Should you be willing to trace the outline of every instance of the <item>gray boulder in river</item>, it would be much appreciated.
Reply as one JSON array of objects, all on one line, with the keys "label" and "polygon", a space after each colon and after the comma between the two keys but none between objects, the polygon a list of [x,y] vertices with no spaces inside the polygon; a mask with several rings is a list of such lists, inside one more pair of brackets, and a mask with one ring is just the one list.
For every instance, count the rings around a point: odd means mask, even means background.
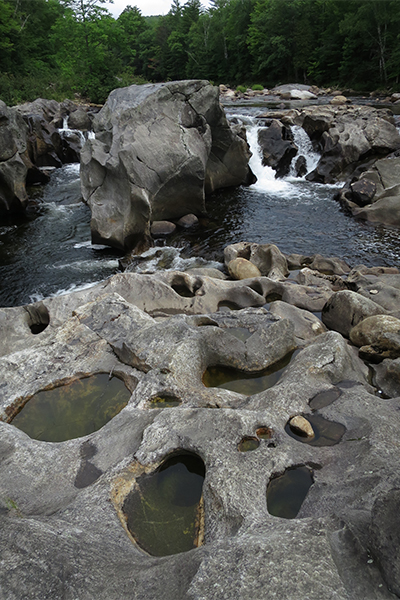
[{"label": "gray boulder in river", "polygon": [[81,154],[81,172],[82,194],[92,211],[92,240],[126,250],[144,246],[149,236],[150,221],[177,218],[189,213],[199,215],[205,212],[205,194],[220,188],[238,185],[248,182],[251,176],[248,164],[250,153],[242,132],[231,129],[219,104],[219,90],[205,81],[194,80],[128,87],[114,90],[94,121],[95,138],[87,141]]}]

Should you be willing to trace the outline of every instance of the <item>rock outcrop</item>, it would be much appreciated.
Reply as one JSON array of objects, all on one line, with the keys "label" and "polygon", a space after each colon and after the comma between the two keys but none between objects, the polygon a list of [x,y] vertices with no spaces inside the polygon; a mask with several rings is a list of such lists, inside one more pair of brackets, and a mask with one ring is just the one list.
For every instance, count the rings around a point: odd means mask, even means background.
[{"label": "rock outcrop", "polygon": [[371,166],[349,181],[341,191],[338,197],[341,204],[352,213],[355,217],[377,223],[383,223],[390,226],[400,227],[400,158],[396,154],[377,161]]},{"label": "rock outcrop", "polygon": [[250,155],[246,141],[230,128],[218,99],[218,89],[203,80],[138,86],[114,90],[93,123],[96,138],[87,140],[81,155],[82,194],[92,211],[92,240],[127,250],[147,244],[150,221],[178,218],[190,213],[201,216],[205,211],[205,192],[209,193],[219,188],[249,182],[250,173],[248,163]]},{"label": "rock outcrop", "polygon": [[324,106],[304,108],[298,120],[321,153],[321,158],[315,170],[306,176],[308,180],[323,183],[333,183],[339,180],[345,180],[360,164],[379,159],[400,148],[400,135],[394,124],[391,110],[378,109],[366,106],[336,107]]}]

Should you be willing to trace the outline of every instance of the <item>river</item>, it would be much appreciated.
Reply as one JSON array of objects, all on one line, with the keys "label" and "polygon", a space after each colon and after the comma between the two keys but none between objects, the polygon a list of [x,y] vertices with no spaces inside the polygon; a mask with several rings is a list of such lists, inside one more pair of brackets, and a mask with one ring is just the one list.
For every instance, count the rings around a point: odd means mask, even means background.
[{"label": "river", "polygon": [[[244,121],[253,154],[251,165],[258,178],[256,185],[217,192],[207,199],[207,217],[200,219],[199,227],[194,232],[178,233],[145,254],[136,270],[143,272],[151,272],[157,269],[185,269],[191,266],[209,265],[222,268],[223,249],[226,245],[241,241],[276,244],[283,252],[310,255],[316,253],[344,258],[352,267],[361,264],[369,265],[400,266],[400,242],[397,230],[356,220],[343,212],[333,197],[338,187],[306,182],[305,178],[297,178],[292,174],[282,180],[276,180],[271,169],[262,167],[256,141],[257,131],[253,116],[258,109],[248,107],[228,107],[227,115]],[[14,306],[36,301],[50,295],[59,294],[94,284],[117,272],[120,253],[104,246],[93,246],[90,241],[90,210],[81,200],[78,164],[64,166],[53,173],[50,183],[28,190],[33,203],[25,216],[0,225],[0,306]],[[309,171],[317,159],[301,132],[295,131],[296,141],[301,147],[300,152],[306,155]]]}]

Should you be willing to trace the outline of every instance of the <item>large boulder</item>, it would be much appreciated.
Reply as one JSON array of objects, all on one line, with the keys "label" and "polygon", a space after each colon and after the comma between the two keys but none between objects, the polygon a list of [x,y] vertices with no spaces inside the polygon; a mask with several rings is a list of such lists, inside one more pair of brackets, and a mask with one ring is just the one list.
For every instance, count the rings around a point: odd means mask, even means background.
[{"label": "large boulder", "polygon": [[307,176],[308,180],[323,183],[333,183],[339,180],[343,180],[363,162],[368,160],[381,158],[400,148],[400,135],[394,124],[391,111],[364,106],[341,107],[325,106],[320,106],[305,108],[302,114],[302,126],[321,152],[321,158],[315,170]]},{"label": "large boulder", "polygon": [[219,89],[204,81],[180,81],[115,89],[94,121],[95,139],[87,140],[81,155],[82,196],[92,210],[92,240],[126,250],[147,244],[150,221],[177,218],[189,213],[200,215],[205,212],[205,193],[226,186],[238,185],[247,181],[249,174],[248,161],[250,154],[246,141],[230,129],[218,99]]},{"label": "large boulder", "polygon": [[32,165],[28,155],[27,146],[27,127],[20,115],[10,109],[0,99],[0,214],[8,214],[23,211],[28,201],[28,197],[26,191],[25,186],[28,170]]}]

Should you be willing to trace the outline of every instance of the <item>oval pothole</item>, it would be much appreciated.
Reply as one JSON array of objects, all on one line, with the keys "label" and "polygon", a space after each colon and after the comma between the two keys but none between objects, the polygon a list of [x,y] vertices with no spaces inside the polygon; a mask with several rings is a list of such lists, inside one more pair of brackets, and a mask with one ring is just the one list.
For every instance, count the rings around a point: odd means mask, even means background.
[{"label": "oval pothole", "polygon": [[180,406],[183,402],[178,398],[171,394],[161,394],[150,398],[148,406],[151,408],[158,409],[166,408],[170,408]]},{"label": "oval pothole", "polygon": [[11,423],[34,439],[49,442],[60,442],[85,436],[99,429],[120,412],[127,404],[131,395],[124,382],[117,377],[110,377],[103,373],[75,380],[71,383],[40,392],[31,397],[16,416],[12,419]]},{"label": "oval pothole", "polygon": [[256,438],[258,437],[250,436],[244,436],[240,441],[237,447],[239,452],[247,452],[255,450],[259,447],[260,443],[259,439]]},{"label": "oval pothole", "polygon": [[289,468],[281,475],[272,478],[267,487],[266,498],[267,496],[267,510],[271,515],[283,518],[290,519],[296,518],[312,484],[314,482],[311,470],[305,466],[296,466],[298,467]]},{"label": "oval pothole", "polygon": [[286,424],[285,429],[286,433],[296,440],[317,447],[330,446],[338,444],[346,431],[346,427],[339,423],[326,419],[319,414],[314,413],[304,417],[310,424],[314,432],[314,436],[309,436],[301,432],[299,429],[292,426],[290,421]]},{"label": "oval pothole", "polygon": [[202,382],[207,387],[213,387],[226,389],[249,396],[259,393],[271,387],[276,384],[292,359],[293,353],[290,353],[285,357],[262,371],[250,373],[223,366],[212,366],[207,368],[203,375]]},{"label": "oval pothole", "polygon": [[203,544],[204,530],[204,511],[202,489],[205,476],[205,465],[201,458],[194,454],[185,453],[174,455],[166,459],[156,471],[150,474],[144,474],[137,478],[134,486],[129,492],[122,505],[122,512],[129,532],[139,547],[149,554],[155,556],[166,556],[188,551]]}]

